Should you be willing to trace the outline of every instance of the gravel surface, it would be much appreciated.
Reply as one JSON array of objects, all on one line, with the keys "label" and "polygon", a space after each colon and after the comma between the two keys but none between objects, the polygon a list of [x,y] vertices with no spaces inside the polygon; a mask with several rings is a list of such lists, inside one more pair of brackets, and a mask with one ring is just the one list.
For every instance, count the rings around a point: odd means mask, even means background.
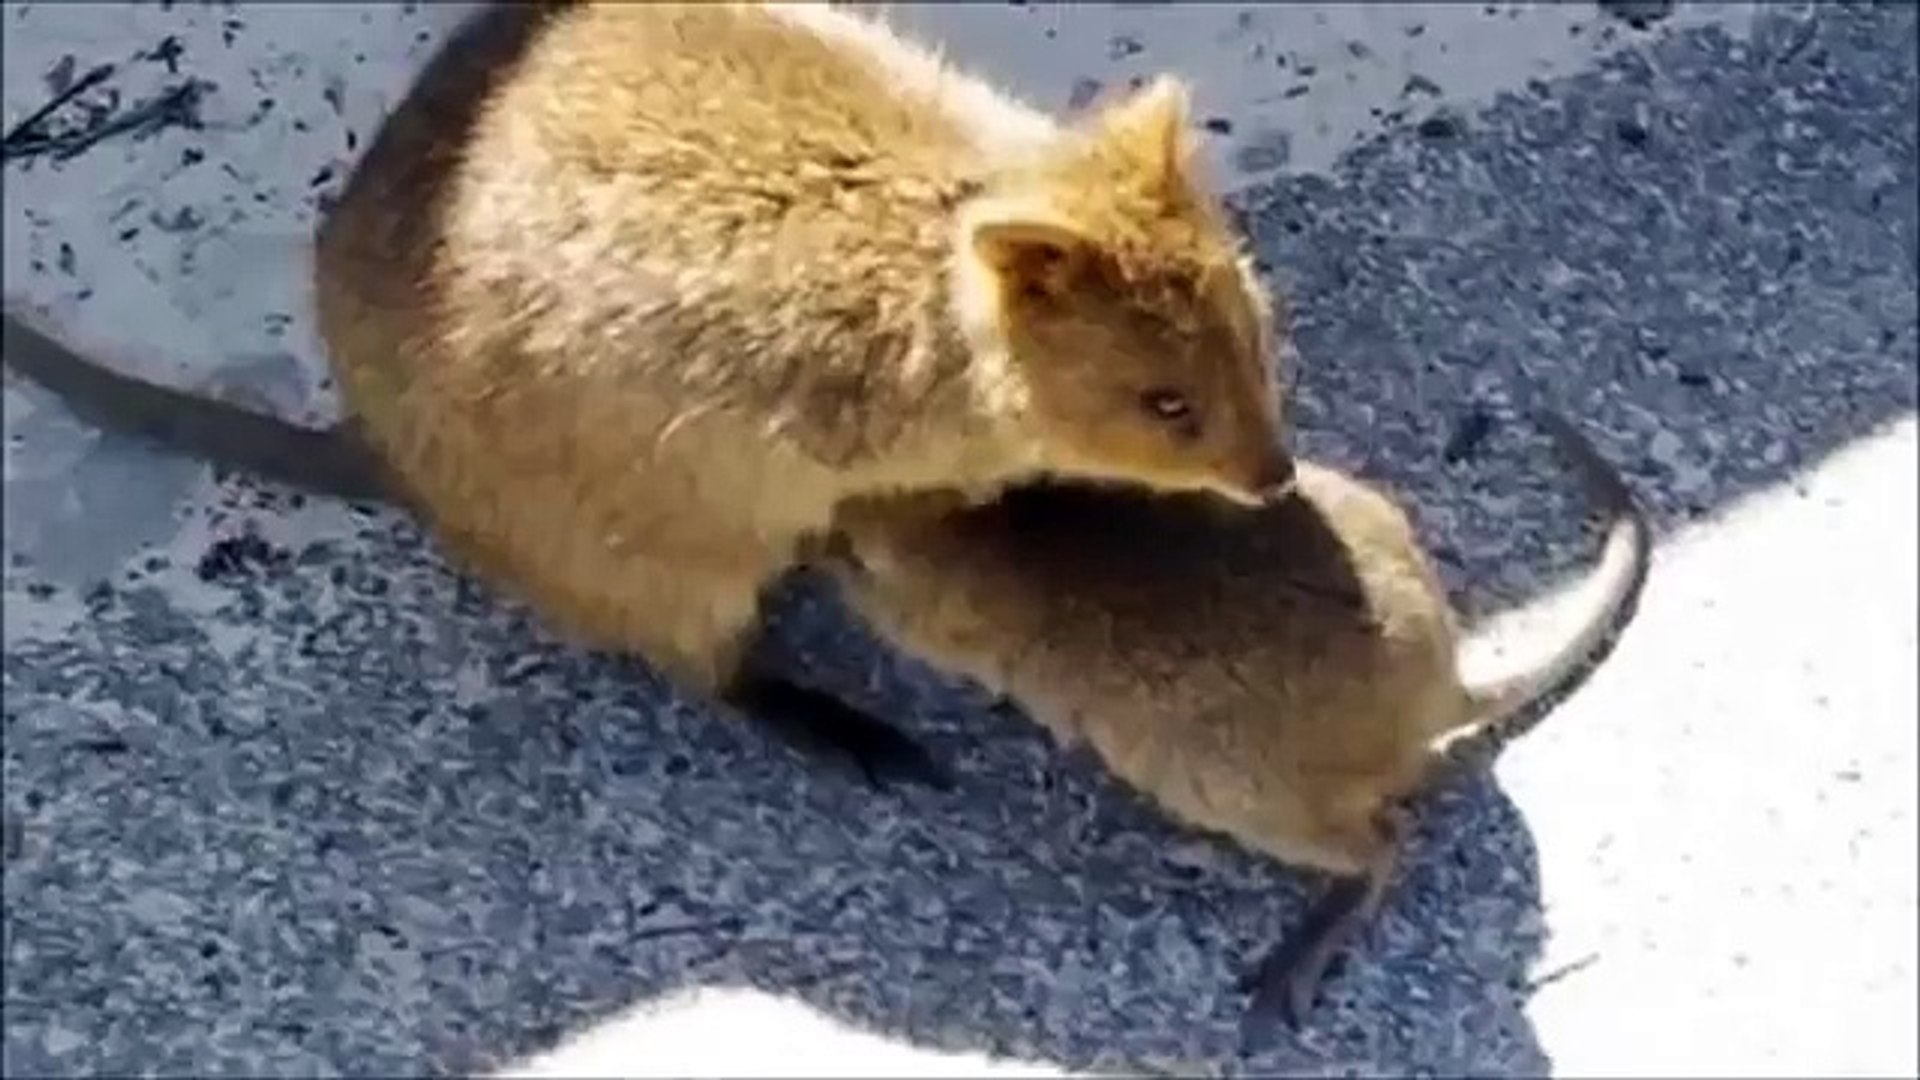
[{"label": "gravel surface", "polygon": [[[1228,144],[1243,217],[1298,312],[1297,418],[1306,450],[1391,484],[1407,497],[1467,610],[1488,614],[1523,603],[1588,555],[1577,497],[1514,412],[1537,401],[1573,410],[1655,510],[1664,543],[1640,618],[1594,681],[1500,763],[1427,799],[1403,881],[1309,1030],[1271,1047],[1240,1047],[1238,975],[1301,908],[1305,878],[1179,828],[1012,713],[879,648],[804,581],[779,609],[784,661],[887,712],[962,768],[955,792],[872,792],[669,690],[639,661],[588,654],[555,641],[514,604],[456,577],[406,520],[257,487],[80,431],[60,410],[10,383],[6,394],[5,1069],[9,1075],[473,1072],[518,1062],[637,1006],[699,987],[754,987],[896,1043],[1084,1070],[1490,1075],[1915,1073],[1915,497],[1917,182],[1915,6],[1891,2],[1772,9],[1737,25],[1657,4],[1582,5],[1581,33],[1609,47],[1453,96],[1442,63],[1393,75],[1408,110],[1371,119],[1335,155],[1322,131],[1287,165]],[[301,301],[231,270],[236,253],[280,261],[308,211],[268,210],[129,263],[97,220],[208,133],[181,129],[94,151],[108,180],[63,204],[55,163],[8,161],[8,290],[62,314],[78,343],[224,352],[228,375],[293,416],[326,408],[309,354],[261,329]],[[1425,22],[1410,7],[1345,51],[1357,72]],[[254,313],[241,340],[213,342],[202,315],[229,305]],[[1158,63],[1151,26],[1109,52],[1116,70]],[[391,89],[361,89],[335,124],[363,125]],[[10,126],[48,89],[7,76]],[[171,304],[136,318],[136,281],[167,282]],[[1241,88],[1227,126],[1256,130],[1262,95]],[[46,10],[9,4],[9,66],[23,57],[14,26]],[[323,71],[277,72],[325,102]],[[619,1067],[648,1068],[644,1034]],[[1519,16],[1490,6],[1486,33]]]}]

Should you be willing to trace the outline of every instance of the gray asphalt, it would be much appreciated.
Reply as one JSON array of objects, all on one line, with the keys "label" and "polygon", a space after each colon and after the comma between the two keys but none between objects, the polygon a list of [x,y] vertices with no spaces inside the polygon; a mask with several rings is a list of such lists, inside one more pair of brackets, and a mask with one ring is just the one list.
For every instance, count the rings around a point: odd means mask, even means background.
[{"label": "gray asphalt", "polygon": [[[281,547],[276,520],[340,512],[232,480],[195,536],[261,531],[259,543],[184,541],[135,559],[111,581],[78,589],[39,569],[60,543],[41,525],[74,500],[172,499],[159,480],[126,481],[143,449],[107,440],[59,479],[7,479],[5,1067],[8,1075],[467,1072],[507,1063],[633,1004],[695,983],[757,985],[899,1038],[1091,1069],[1537,1076],[1552,1066],[1527,1013],[1545,933],[1536,847],[1523,814],[1490,777],[1467,777],[1434,794],[1391,908],[1309,1032],[1251,1052],[1239,1047],[1237,975],[1301,908],[1304,878],[1167,823],[1079,757],[1058,755],[1023,719],[876,647],[814,589],[797,587],[778,620],[787,662],[884,710],[960,765],[967,781],[953,794],[872,793],[671,692],[639,662],[585,654],[554,641],[513,604],[457,579],[412,526],[389,513],[352,513],[333,540]],[[1385,126],[1324,176],[1286,176],[1241,196],[1246,224],[1295,301],[1299,420],[1306,450],[1390,482],[1408,497],[1470,611],[1516,605],[1585,556],[1577,500],[1508,416],[1535,401],[1573,409],[1673,532],[1793,477],[1880,424],[1915,411],[1917,204],[1915,6],[1888,2],[1763,14],[1745,42],[1709,25],[1634,45],[1575,77],[1537,82],[1484,110]],[[9,441],[26,445],[67,421],[51,408],[10,415]],[[22,629],[78,604],[87,616],[55,638]]]}]

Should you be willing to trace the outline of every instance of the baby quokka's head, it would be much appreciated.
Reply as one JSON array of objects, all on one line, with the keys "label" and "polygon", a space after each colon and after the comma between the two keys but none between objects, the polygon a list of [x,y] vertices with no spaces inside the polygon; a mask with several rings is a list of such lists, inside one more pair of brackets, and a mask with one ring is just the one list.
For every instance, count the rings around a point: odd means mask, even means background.
[{"label": "baby quokka's head", "polygon": [[959,216],[955,300],[974,354],[991,358],[1019,398],[1018,415],[1044,469],[1065,475],[1134,482],[1169,490],[1210,490],[1245,504],[1263,503],[1283,492],[1292,481],[1292,460],[1282,423],[1274,313],[1225,213],[1195,177],[1185,88],[1165,77],[1098,112],[1050,146],[997,177]]}]

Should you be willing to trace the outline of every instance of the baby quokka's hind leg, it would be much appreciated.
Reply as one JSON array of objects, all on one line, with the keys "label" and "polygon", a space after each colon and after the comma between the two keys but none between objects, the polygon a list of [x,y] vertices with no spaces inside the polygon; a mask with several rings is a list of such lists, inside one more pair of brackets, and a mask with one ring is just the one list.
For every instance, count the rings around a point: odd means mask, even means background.
[{"label": "baby quokka's hind leg", "polygon": [[944,790],[952,786],[952,778],[920,743],[885,721],[830,692],[804,685],[767,665],[760,644],[768,629],[765,608],[768,593],[779,575],[773,572],[756,589],[752,617],[741,622],[732,638],[728,664],[719,684],[718,697],[784,744],[814,762],[846,763],[857,769],[869,785],[878,788],[897,783],[916,783]]},{"label": "baby quokka's hind leg", "polygon": [[1396,806],[1381,806],[1337,827],[1340,847],[1351,852],[1359,872],[1338,877],[1310,907],[1304,919],[1260,963],[1250,979],[1252,999],[1246,1019],[1249,1034],[1266,1026],[1276,1017],[1295,1029],[1303,1022],[1333,964],[1376,915],[1395,873],[1407,822],[1405,811]]},{"label": "baby quokka's hind leg", "polygon": [[920,743],[890,724],[828,692],[798,684],[789,677],[747,663],[723,692],[724,700],[757,722],[787,745],[812,758],[834,757],[851,762],[874,788],[907,781],[945,790],[954,785],[951,776]]},{"label": "baby quokka's hind leg", "polygon": [[814,763],[850,764],[875,788],[897,783],[919,783],[938,788],[951,787],[950,778],[919,743],[890,724],[828,692],[800,684],[789,675],[767,667],[756,645],[767,630],[764,589],[756,587],[753,606],[724,623],[706,623],[702,631],[711,635],[711,648],[698,655],[711,664],[698,669],[705,687],[711,687],[717,698]]},{"label": "baby quokka's hind leg", "polygon": [[[829,694],[801,686],[762,666],[753,647],[764,630],[765,589],[785,568],[777,554],[747,543],[726,552],[717,546],[704,563],[664,558],[642,551],[572,542],[565,550],[569,574],[529,575],[538,605],[581,641],[602,648],[637,654],[684,691],[724,703],[805,756],[816,760],[851,761],[873,784],[904,780],[939,783],[945,779],[920,745],[887,724]],[[484,545],[468,544],[470,559],[494,555],[493,567],[504,563]]]}]

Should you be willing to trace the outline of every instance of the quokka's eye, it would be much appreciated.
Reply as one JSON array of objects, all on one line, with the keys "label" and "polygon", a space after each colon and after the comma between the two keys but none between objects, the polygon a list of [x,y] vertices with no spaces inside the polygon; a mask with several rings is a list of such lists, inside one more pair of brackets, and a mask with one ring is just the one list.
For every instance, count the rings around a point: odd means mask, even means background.
[{"label": "quokka's eye", "polygon": [[1156,419],[1168,422],[1178,422],[1188,420],[1192,415],[1192,406],[1186,396],[1174,390],[1159,388],[1143,392],[1139,398],[1142,409]]}]

